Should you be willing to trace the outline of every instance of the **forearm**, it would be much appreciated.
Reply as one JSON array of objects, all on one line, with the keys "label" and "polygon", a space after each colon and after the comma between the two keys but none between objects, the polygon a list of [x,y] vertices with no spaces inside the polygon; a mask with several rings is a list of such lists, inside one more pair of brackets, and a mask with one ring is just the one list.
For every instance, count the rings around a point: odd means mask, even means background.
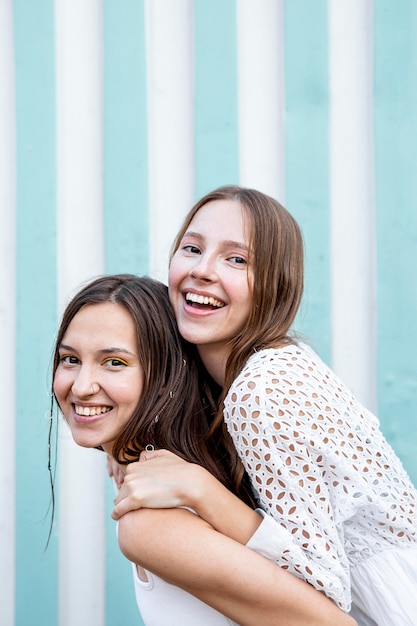
[{"label": "forearm", "polygon": [[183,496],[184,503],[197,512],[200,517],[207,522],[216,530],[222,534],[244,545],[248,542],[259,526],[262,521],[260,515],[232,493],[207,471],[199,466],[195,466],[194,472],[198,475],[194,483],[196,487]]},{"label": "forearm", "polygon": [[158,450],[151,459],[145,461],[141,455],[141,461],[130,465],[126,469],[126,475],[115,502],[115,506],[112,516],[117,520],[130,511],[142,508],[170,508],[187,507],[193,509],[217,531],[245,545],[261,523],[260,516],[225,487],[203,467],[183,460],[168,451]]},{"label": "forearm", "polygon": [[154,510],[143,509],[125,515],[119,522],[119,541],[121,549],[130,560],[139,564],[169,582],[182,588],[218,610],[243,626],[275,626],[284,624],[288,626],[352,626],[355,622],[339,609],[324,595],[256,553],[214,530],[207,522],[185,510],[179,509]]}]

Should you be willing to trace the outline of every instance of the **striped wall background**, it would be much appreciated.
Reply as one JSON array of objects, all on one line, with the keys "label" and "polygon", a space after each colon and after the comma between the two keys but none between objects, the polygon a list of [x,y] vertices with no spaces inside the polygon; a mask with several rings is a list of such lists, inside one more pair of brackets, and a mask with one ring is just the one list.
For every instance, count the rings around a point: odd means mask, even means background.
[{"label": "striped wall background", "polygon": [[119,554],[111,518],[112,494],[101,453],[75,448],[64,425],[60,428],[57,473],[57,510],[51,545],[44,551],[48,531],[50,497],[47,467],[47,441],[51,350],[59,316],[66,301],[81,282],[103,272],[148,273],[165,281],[169,245],[183,216],[195,199],[220,184],[235,183],[257,187],[279,198],[299,219],[306,237],[308,287],[297,325],[321,354],[380,417],[384,430],[417,483],[417,54],[417,5],[414,0],[167,0],[0,0],[0,399],[0,626],[111,626],[141,624],[134,601],[129,565]]}]

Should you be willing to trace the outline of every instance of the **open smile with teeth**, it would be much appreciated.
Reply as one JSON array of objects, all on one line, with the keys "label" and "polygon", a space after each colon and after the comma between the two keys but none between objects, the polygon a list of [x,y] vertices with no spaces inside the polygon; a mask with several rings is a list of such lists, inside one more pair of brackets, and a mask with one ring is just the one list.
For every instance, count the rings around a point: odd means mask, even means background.
[{"label": "open smile with teeth", "polygon": [[90,417],[91,416],[95,416],[103,414],[110,411],[111,407],[106,406],[86,407],[74,404],[75,413],[78,415]]},{"label": "open smile with teeth", "polygon": [[185,296],[186,302],[192,306],[197,305],[209,306],[215,308],[221,308],[225,306],[224,303],[212,297],[200,295],[194,293],[188,292]]}]

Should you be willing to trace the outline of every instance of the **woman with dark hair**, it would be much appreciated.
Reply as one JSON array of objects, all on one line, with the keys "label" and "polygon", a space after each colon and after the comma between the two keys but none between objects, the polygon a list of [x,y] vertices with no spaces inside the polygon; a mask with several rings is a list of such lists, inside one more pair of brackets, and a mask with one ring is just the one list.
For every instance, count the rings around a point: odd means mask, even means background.
[{"label": "woman with dark hair", "polygon": [[[154,280],[126,275],[100,277],[83,287],[66,307],[57,336],[53,365],[53,394],[77,444],[86,447],[101,448],[125,466],[140,456],[151,455],[154,448],[167,448],[174,459],[208,473],[238,505],[252,512],[258,524],[261,518],[249,506],[254,499],[243,480],[232,482],[225,440],[208,436],[213,419],[212,398],[217,386],[199,382],[199,358],[194,348],[179,336],[166,287]],[[330,601],[311,587],[240,543],[217,531],[193,512],[179,508],[165,511],[148,511],[152,524],[151,551],[157,556],[148,564],[148,558],[133,555],[135,587],[139,608],[147,626],[177,624],[184,626],[224,626],[228,624],[269,625],[284,623],[295,626],[310,625],[349,626],[352,622]],[[143,518],[136,526],[137,513],[129,515],[135,537],[131,548],[135,552]],[[125,544],[128,533],[122,522],[119,534],[121,545]]]},{"label": "woman with dark hair", "polygon": [[[219,532],[262,553],[331,598],[343,611],[349,611],[353,600],[353,614],[361,625],[413,626],[417,612],[417,494],[398,458],[383,436],[377,418],[364,408],[311,348],[290,333],[303,292],[303,241],[297,222],[278,202],[257,190],[223,186],[201,199],[186,217],[174,245],[169,274],[169,291],[180,334],[195,347],[209,375],[223,389],[218,412],[209,431],[214,441],[224,441],[235,493],[248,475],[258,504],[258,511],[237,504],[213,476],[160,450],[144,463],[136,463],[129,467],[118,497],[114,518],[138,507],[189,506]],[[141,556],[141,546],[135,544],[134,511],[120,520],[122,549],[133,558]],[[144,527],[147,516],[140,510]],[[156,557],[145,549],[146,557]]]}]

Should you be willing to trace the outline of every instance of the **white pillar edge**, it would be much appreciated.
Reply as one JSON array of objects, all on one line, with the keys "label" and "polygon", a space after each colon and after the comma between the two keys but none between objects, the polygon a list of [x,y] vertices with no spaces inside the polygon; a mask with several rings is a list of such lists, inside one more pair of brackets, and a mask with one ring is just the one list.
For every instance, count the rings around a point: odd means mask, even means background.
[{"label": "white pillar edge", "polygon": [[284,116],[285,99],[284,90],[284,21],[282,0],[264,0],[258,3],[251,0],[240,0],[236,3],[237,11],[237,52],[238,76],[239,179],[241,185],[256,188],[274,197],[285,205],[285,149]]},{"label": "white pillar edge", "polygon": [[[69,299],[81,284],[104,272],[103,183],[103,147],[102,128],[103,116],[102,89],[103,76],[102,23],[102,0],[55,0],[57,140],[57,239],[59,308],[61,312]],[[77,626],[82,623],[91,626],[105,626],[105,456],[96,451],[80,448],[73,441],[68,429],[60,416],[58,509],[59,539],[59,626]]]},{"label": "white pillar edge", "polygon": [[332,303],[332,365],[335,370],[366,406],[372,410],[376,409],[375,304],[375,246],[373,125],[373,3],[353,0],[349,3],[329,0],[329,69],[330,91],[330,192],[331,214],[331,281]]},{"label": "white pillar edge", "polygon": [[11,0],[0,2],[0,90],[0,276],[0,340],[3,354],[7,356],[0,378],[0,393],[2,400],[2,413],[0,417],[0,516],[0,594],[1,622],[3,626],[13,626],[15,622],[15,448],[16,405],[15,344],[16,340],[15,325],[15,271],[16,244],[15,225],[16,183],[15,158],[16,148],[15,125],[15,94],[13,36],[13,12]]},{"label": "white pillar edge", "polygon": [[171,0],[167,2],[157,2],[145,0],[148,138],[150,269],[150,276],[166,282],[170,248],[184,216],[194,203],[194,61],[193,32],[193,0]]}]

